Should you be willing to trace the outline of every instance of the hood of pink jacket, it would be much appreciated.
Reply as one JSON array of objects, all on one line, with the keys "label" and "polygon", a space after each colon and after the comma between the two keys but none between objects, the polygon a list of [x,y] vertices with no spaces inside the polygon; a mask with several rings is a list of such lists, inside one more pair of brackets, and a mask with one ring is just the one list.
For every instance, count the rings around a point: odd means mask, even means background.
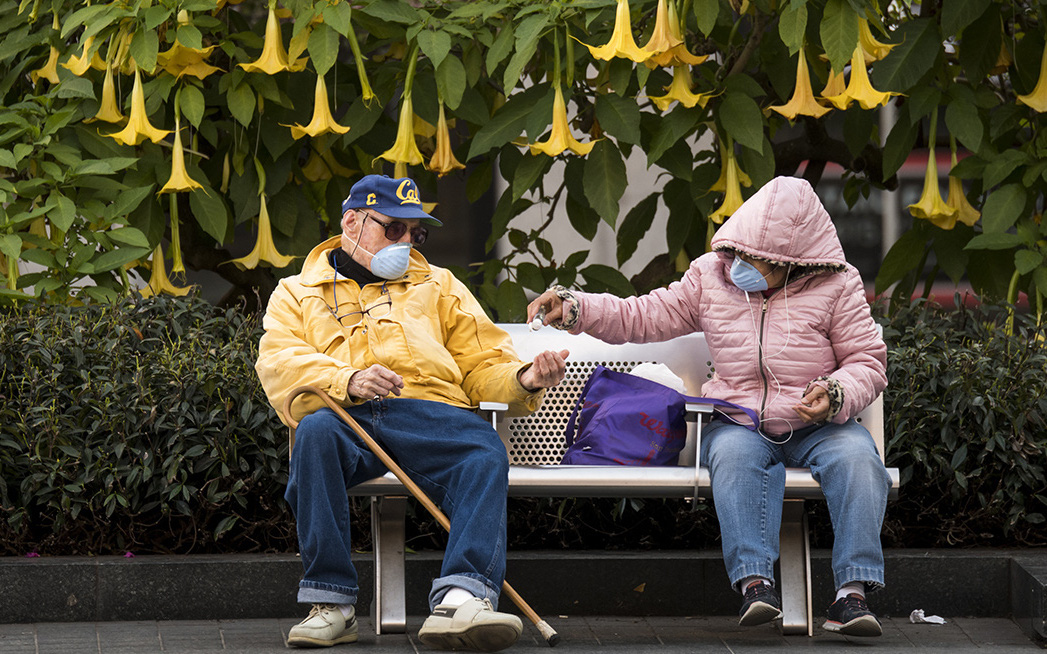
[{"label": "hood of pink jacket", "polygon": [[831,218],[810,184],[805,179],[789,177],[777,177],[757,191],[719,228],[711,242],[713,251],[736,251],[776,264],[792,264],[806,268],[839,271],[845,269],[847,265],[844,253]]}]

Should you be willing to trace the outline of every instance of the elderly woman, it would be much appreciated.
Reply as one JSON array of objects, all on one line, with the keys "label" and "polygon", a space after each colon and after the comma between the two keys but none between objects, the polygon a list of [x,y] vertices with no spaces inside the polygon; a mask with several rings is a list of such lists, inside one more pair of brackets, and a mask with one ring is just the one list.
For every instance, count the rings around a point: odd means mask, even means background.
[{"label": "elderly woman", "polygon": [[717,372],[702,388],[703,394],[754,409],[761,418],[755,431],[744,414],[718,413],[703,432],[700,458],[710,469],[714,502],[722,533],[723,554],[730,582],[744,597],[739,624],[758,625],[781,617],[781,600],[774,586],[773,565],[777,559],[786,467],[809,467],[827,499],[834,531],[833,570],[837,595],[828,610],[824,629],[848,635],[879,636],[882,628],[865,601],[865,592],[884,586],[884,566],[880,537],[890,481],[870,434],[853,419],[886,387],[886,348],[871,315],[859,274],[846,260],[831,218],[809,184],[800,178],[778,177],[756,192],[714,235],[711,251],[695,260],[681,280],[643,296],[623,299],[609,295],[581,293],[554,286],[528,305],[528,321],[545,309],[543,322],[576,333],[584,332],[611,343],[663,341],[693,331],[704,332]]}]

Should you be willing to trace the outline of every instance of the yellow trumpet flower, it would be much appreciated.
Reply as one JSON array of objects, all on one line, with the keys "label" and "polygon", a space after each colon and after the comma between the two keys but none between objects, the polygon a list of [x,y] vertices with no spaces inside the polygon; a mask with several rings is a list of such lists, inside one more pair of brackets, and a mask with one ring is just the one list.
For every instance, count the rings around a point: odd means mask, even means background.
[{"label": "yellow trumpet flower", "polygon": [[409,92],[402,95],[399,120],[396,138],[392,147],[374,159],[384,159],[395,164],[400,163],[407,165],[417,165],[423,163],[424,159],[417,145],[413,128],[414,122],[413,103]]},{"label": "yellow trumpet flower", "polygon": [[437,172],[439,178],[457,169],[464,169],[465,165],[459,162],[454,156],[450,142],[449,127],[445,115],[444,103],[440,101],[438,123],[436,131],[436,147],[433,155],[426,168],[431,171]]},{"label": "yellow trumpet flower", "polygon": [[84,40],[80,57],[71,56],[67,62],[60,64],[78,76],[82,76],[91,68],[98,70],[104,70],[107,68],[106,64],[99,56],[97,52],[90,52],[94,41],[94,36],[90,36]]},{"label": "yellow trumpet flower", "polygon": [[877,61],[886,57],[889,53],[897,44],[884,43],[876,39],[872,32],[867,19],[863,18],[859,20],[859,43],[864,55],[865,63],[871,63]]},{"label": "yellow trumpet flower", "polygon": [[711,95],[702,93],[696,94],[691,91],[692,81],[689,67],[685,65],[681,65],[673,67],[673,79],[670,87],[665,87],[668,92],[665,96],[653,96],[649,98],[663,113],[675,100],[689,109],[695,106],[705,107]]},{"label": "yellow trumpet flower", "polygon": [[551,134],[545,142],[540,142],[528,145],[532,155],[543,153],[551,157],[557,156],[568,149],[573,153],[584,156],[588,154],[595,145],[595,141],[582,143],[575,139],[571,134],[566,111],[566,106],[560,86],[556,84],[554,99]]},{"label": "yellow trumpet flower", "polygon": [[843,73],[837,73],[830,67],[828,72],[829,76],[825,86],[819,95],[819,99],[824,99],[832,96],[836,96],[844,93],[846,89],[846,81]]},{"label": "yellow trumpet flower", "polygon": [[323,75],[318,75],[314,95],[314,111],[311,121],[305,126],[297,124],[285,127],[290,127],[293,138],[297,140],[307,135],[313,137],[326,133],[346,134],[350,128],[339,124],[334,119],[329,107],[328,93]]},{"label": "yellow trumpet flower", "polygon": [[741,191],[741,179],[742,173],[733,153],[733,147],[726,149],[726,160],[723,167],[726,172],[724,187],[724,199],[719,208],[714,211],[708,218],[716,224],[722,224],[725,219],[730,217],[744,202]]},{"label": "yellow trumpet flower", "polygon": [[743,186],[747,188],[752,186],[751,178],[741,170],[733,156],[728,157],[727,149],[721,141],[719,148],[721,159],[724,163],[721,168],[720,174],[718,178],[709,189],[711,191],[725,193],[727,190],[727,176],[729,167],[733,166],[738,177],[739,183]]},{"label": "yellow trumpet flower", "polygon": [[1030,94],[1016,96],[1018,101],[1028,106],[1038,113],[1047,112],[1047,47],[1045,47],[1041,57],[1040,72],[1038,80],[1034,88]]},{"label": "yellow trumpet flower", "polygon": [[[981,214],[968,200],[963,190],[962,181],[950,173],[948,192],[946,204],[957,211],[956,219],[969,226],[973,226],[979,219]],[[957,162],[955,143],[955,138],[951,136],[951,166],[955,169]]]},{"label": "yellow trumpet flower", "polygon": [[936,159],[933,146],[929,150],[923,190],[917,203],[907,206],[913,217],[927,220],[943,229],[952,229],[956,221],[958,210],[948,205],[941,196],[939,186]]},{"label": "yellow trumpet flower", "polygon": [[206,60],[217,45],[213,45],[205,48],[193,48],[184,46],[176,39],[175,43],[167,50],[157,54],[157,62],[160,67],[169,74],[177,78],[189,75],[202,80],[214,72],[221,72],[220,68],[208,64]]},{"label": "yellow trumpet flower", "polygon": [[240,67],[249,72],[263,72],[271,75],[284,71],[297,72],[303,70],[307,62],[307,58],[303,58],[293,62],[289,62],[287,53],[284,47],[276,12],[274,6],[270,6],[262,54],[256,61],[249,63],[240,63]]},{"label": "yellow trumpet flower", "polygon": [[140,71],[136,69],[134,85],[132,91],[131,111],[128,123],[122,130],[107,135],[126,145],[135,146],[148,139],[157,144],[171,132],[153,127],[149,120],[145,107],[144,93],[141,81]]},{"label": "yellow trumpet flower", "polygon": [[184,150],[181,137],[179,121],[176,120],[176,125],[173,149],[172,167],[169,179],[157,193],[162,194],[184,191],[190,191],[204,188],[201,184],[197,182],[189,175],[184,163]]},{"label": "yellow trumpet flower", "polygon": [[58,50],[53,46],[51,46],[49,56],[47,62],[40,68],[31,71],[30,76],[34,85],[42,78],[47,80],[52,84],[57,84],[59,80],[57,69],[59,54]]},{"label": "yellow trumpet flower", "polygon": [[266,263],[277,268],[284,268],[292,262],[295,257],[281,254],[276,248],[273,238],[271,225],[267,207],[266,197],[264,193],[260,195],[261,203],[259,218],[258,234],[255,246],[249,254],[243,257],[229,261],[242,270],[257,268],[260,263]]},{"label": "yellow trumpet flower", "polygon": [[667,67],[685,65],[697,65],[702,63],[709,57],[705,56],[697,56],[690,54],[683,39],[675,4],[666,0],[659,0],[656,12],[656,23],[650,39],[643,48],[651,53],[648,59],[644,62],[647,67],[652,69],[659,66]]},{"label": "yellow trumpet flower", "polygon": [[886,104],[892,96],[898,94],[893,92],[881,92],[873,88],[869,79],[861,46],[857,46],[851,60],[851,74],[846,88],[842,94],[823,97],[841,110],[845,110],[852,102],[858,102],[863,109],[870,109]]},{"label": "yellow trumpet flower", "polygon": [[594,58],[601,60],[608,61],[616,57],[626,58],[638,63],[644,62],[652,53],[637,46],[633,37],[630,13],[628,0],[617,0],[615,23],[612,35],[608,43],[602,46],[596,47],[584,43]]},{"label": "yellow trumpet flower", "polygon": [[112,123],[119,123],[126,119],[121,110],[119,103],[116,98],[112,67],[107,67],[103,83],[103,87],[101,103],[98,111],[94,117],[85,120],[84,122],[102,121]]},{"label": "yellow trumpet flower", "polygon": [[791,99],[784,105],[769,106],[769,108],[777,112],[792,121],[799,115],[805,115],[817,118],[821,117],[832,109],[818,104],[814,97],[807,63],[804,51],[801,49],[799,53],[795,88]]},{"label": "yellow trumpet flower", "polygon": [[156,296],[162,293],[177,296],[186,296],[190,291],[192,286],[182,287],[177,287],[170,281],[167,275],[164,260],[162,245],[158,244],[154,251],[151,260],[151,274],[147,287],[140,290],[141,295],[144,297]]}]

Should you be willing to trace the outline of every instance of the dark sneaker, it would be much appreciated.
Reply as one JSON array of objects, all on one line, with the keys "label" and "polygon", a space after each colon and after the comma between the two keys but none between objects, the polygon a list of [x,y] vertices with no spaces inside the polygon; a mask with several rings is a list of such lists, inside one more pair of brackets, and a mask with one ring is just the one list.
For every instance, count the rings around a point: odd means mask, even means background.
[{"label": "dark sneaker", "polygon": [[754,626],[772,621],[782,616],[781,601],[777,592],[772,586],[761,581],[754,581],[748,585],[744,592],[744,602],[739,612],[740,617],[739,626]]},{"label": "dark sneaker", "polygon": [[870,611],[865,599],[856,593],[853,593],[836,601],[827,609],[827,619],[823,626],[825,630],[851,636],[873,637],[882,636],[882,628],[876,616]]}]

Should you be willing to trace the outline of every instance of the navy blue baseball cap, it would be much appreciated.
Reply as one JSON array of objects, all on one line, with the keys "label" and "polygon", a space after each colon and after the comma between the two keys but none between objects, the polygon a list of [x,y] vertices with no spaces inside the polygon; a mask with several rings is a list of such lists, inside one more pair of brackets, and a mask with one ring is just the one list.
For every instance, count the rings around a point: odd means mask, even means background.
[{"label": "navy blue baseball cap", "polygon": [[420,219],[425,223],[441,227],[443,223],[423,210],[416,182],[409,178],[394,179],[384,175],[371,175],[365,176],[351,187],[350,194],[342,203],[343,214],[350,209],[371,209],[391,218],[410,219]]}]

